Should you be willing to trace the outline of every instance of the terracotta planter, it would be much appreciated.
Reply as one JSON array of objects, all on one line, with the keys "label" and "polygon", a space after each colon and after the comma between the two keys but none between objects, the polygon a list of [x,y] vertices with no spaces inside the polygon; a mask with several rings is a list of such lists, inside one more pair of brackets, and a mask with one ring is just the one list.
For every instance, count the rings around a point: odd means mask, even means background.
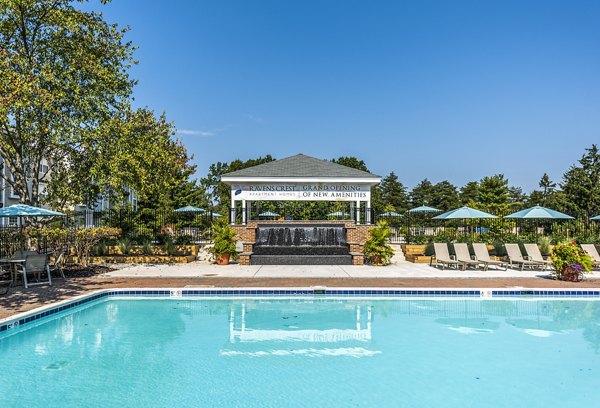
[{"label": "terracotta planter", "polygon": [[216,254],[216,257],[215,255],[217,265],[228,265],[230,261],[230,254]]},{"label": "terracotta planter", "polygon": [[382,259],[380,255],[376,255],[371,258],[372,265],[382,265]]}]

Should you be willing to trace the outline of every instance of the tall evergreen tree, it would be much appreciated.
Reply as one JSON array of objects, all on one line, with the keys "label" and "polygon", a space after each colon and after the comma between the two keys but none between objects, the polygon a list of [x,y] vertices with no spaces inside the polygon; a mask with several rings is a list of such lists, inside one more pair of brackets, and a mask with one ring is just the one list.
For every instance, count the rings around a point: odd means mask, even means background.
[{"label": "tall evergreen tree", "polygon": [[385,177],[377,188],[380,191],[382,203],[385,209],[393,208],[393,211],[400,212],[406,211],[408,206],[408,198],[405,187],[398,179],[395,173],[391,172],[388,176]]},{"label": "tall evergreen tree", "polygon": [[413,207],[425,205],[431,205],[432,198],[433,192],[433,185],[428,179],[424,179],[411,190],[410,195],[411,202]]},{"label": "tall evergreen tree", "polygon": [[456,186],[445,180],[435,184],[432,188],[430,201],[429,203],[431,206],[439,209],[445,211],[456,208],[460,205],[459,195]]},{"label": "tall evergreen tree", "polygon": [[564,174],[561,186],[566,202],[567,207],[576,215],[587,219],[600,213],[600,153],[596,144],[585,151],[586,152],[579,161],[579,166],[574,165]]},{"label": "tall evergreen tree", "polygon": [[483,210],[496,215],[503,215],[509,208],[509,193],[508,180],[504,178],[504,174],[498,174],[490,177],[486,176],[480,181],[479,185],[478,206],[482,208]]},{"label": "tall evergreen tree", "polygon": [[471,206],[471,207],[475,206],[479,196],[479,183],[476,181],[471,181],[464,185],[460,190],[459,196],[460,202],[463,206]]}]

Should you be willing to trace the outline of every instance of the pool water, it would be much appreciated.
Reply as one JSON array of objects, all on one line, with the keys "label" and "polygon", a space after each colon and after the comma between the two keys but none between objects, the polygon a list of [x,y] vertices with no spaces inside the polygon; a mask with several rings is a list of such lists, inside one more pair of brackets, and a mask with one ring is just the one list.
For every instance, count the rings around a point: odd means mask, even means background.
[{"label": "pool water", "polygon": [[202,406],[237,407],[437,407],[600,406],[600,302],[581,300],[468,300],[248,299],[103,299],[0,336],[0,407],[198,407]]}]

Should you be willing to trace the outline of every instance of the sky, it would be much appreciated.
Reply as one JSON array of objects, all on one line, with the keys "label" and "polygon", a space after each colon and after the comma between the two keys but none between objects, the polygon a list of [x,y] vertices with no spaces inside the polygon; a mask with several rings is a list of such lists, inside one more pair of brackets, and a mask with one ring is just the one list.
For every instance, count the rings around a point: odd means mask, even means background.
[{"label": "sky", "polygon": [[497,173],[505,174],[511,185],[521,186],[527,192],[535,188],[544,171],[556,182],[600,136],[600,1],[474,1],[232,0],[170,0],[114,0],[104,7],[94,0],[91,7],[102,10],[107,21],[131,27],[127,38],[139,47],[134,56],[140,61],[130,72],[139,82],[134,91],[135,103],[168,115],[198,168],[197,175],[203,177],[211,163],[253,158],[270,154],[279,159],[301,153],[324,159],[353,155],[365,161],[370,171],[383,177],[393,171],[409,189],[426,177],[435,183],[446,179],[458,186]]}]

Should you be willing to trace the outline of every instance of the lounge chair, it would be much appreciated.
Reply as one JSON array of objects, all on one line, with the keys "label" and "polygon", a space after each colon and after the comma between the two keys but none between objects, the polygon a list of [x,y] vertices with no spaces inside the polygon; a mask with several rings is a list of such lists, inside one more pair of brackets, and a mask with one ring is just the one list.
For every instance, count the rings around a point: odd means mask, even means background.
[{"label": "lounge chair", "polygon": [[54,262],[49,265],[51,272],[57,272],[61,275],[62,279],[66,279],[64,273],[65,260],[66,258],[65,252],[60,251],[57,255],[55,253]]},{"label": "lounge chair", "polygon": [[581,248],[589,255],[592,261],[594,268],[599,268],[600,266],[600,255],[595,245],[593,244],[581,244]]},{"label": "lounge chair", "polygon": [[510,244],[506,243],[505,246],[509,260],[509,264],[512,266],[516,264],[521,266],[520,267],[521,272],[526,265],[531,268],[536,267],[544,267],[544,269],[546,264],[535,261],[524,259],[522,255],[518,244]]},{"label": "lounge chair", "polygon": [[5,286],[5,291],[1,294],[7,294],[9,290],[12,283],[12,268],[10,264],[3,264],[1,265],[0,266],[0,287]]},{"label": "lounge chair", "polygon": [[504,270],[506,270],[507,266],[505,262],[494,260],[491,259],[487,248],[486,244],[482,243],[473,243],[473,248],[475,255],[476,260],[484,264],[484,270],[488,271],[490,264],[499,267],[504,267]]},{"label": "lounge chair", "polygon": [[485,269],[485,265],[477,260],[473,260],[470,255],[468,247],[466,243],[454,243],[453,245],[455,250],[456,260],[464,263],[466,267],[471,266],[476,268],[481,264]]},{"label": "lounge chair", "polygon": [[541,253],[537,244],[524,244],[525,249],[527,253],[529,260],[543,264],[542,270],[544,270],[548,267],[552,267],[552,261],[544,259]]},{"label": "lounge chair", "polygon": [[[445,266],[450,266],[459,267],[463,270],[466,269],[466,264],[451,258],[449,254],[448,247],[446,243],[434,243],[434,248],[436,265],[442,265],[442,270],[444,270]],[[430,266],[433,262],[433,257],[432,257],[430,264]]]},{"label": "lounge chair", "polygon": [[[24,264],[16,264],[16,272],[22,274],[25,288],[34,285],[48,284],[52,286],[51,277],[51,272],[49,266],[47,255],[42,255],[37,254],[33,255],[28,255],[25,259]],[[34,274],[38,282],[34,283],[29,283],[27,277],[28,274]],[[47,281],[40,281],[42,271],[47,273]]]}]

